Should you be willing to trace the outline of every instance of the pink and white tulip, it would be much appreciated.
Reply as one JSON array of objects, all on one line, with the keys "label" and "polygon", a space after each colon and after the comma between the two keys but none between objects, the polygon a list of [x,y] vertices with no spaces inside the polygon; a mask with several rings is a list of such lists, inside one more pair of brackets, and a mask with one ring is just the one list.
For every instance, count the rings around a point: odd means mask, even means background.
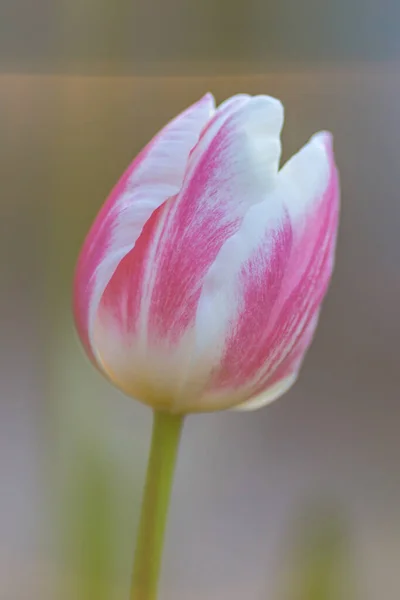
[{"label": "pink and white tulip", "polygon": [[209,93],[167,125],[134,160],[110,194],[88,234],[77,265],[74,288],[74,314],[79,335],[89,356],[102,373],[123,392],[157,409],[186,413],[234,408],[257,408],[279,397],[294,383],[316,328],[319,312],[332,273],[339,212],[339,186],[330,133],[318,133],[280,169],[280,135],[283,124],[283,107],[279,101],[267,96],[236,95],[215,109],[214,99]]}]

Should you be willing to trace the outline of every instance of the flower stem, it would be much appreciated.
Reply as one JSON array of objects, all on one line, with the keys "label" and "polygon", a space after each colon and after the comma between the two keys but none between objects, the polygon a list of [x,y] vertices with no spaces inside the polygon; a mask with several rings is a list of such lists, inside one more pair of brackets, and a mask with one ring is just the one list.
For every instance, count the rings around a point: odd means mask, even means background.
[{"label": "flower stem", "polygon": [[130,600],[156,600],[162,555],[163,544],[172,485],[183,421],[183,415],[174,415],[164,412],[154,411],[152,439],[140,519],[132,582]]}]

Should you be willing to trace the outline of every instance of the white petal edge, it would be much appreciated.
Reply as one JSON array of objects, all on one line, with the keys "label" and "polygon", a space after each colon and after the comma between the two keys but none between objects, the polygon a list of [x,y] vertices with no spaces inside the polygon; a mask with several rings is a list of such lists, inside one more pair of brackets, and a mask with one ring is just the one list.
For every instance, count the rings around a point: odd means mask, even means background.
[{"label": "white petal edge", "polygon": [[298,373],[294,373],[278,382],[264,392],[237,406],[232,408],[231,411],[244,412],[257,410],[273,402],[285,394],[294,384],[298,376]]}]

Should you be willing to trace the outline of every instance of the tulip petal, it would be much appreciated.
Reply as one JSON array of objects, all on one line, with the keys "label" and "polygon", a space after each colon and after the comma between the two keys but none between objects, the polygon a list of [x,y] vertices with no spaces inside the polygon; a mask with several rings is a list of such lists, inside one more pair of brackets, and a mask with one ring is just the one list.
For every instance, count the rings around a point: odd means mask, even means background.
[{"label": "tulip petal", "polygon": [[[225,242],[238,231],[249,207],[259,204],[276,185],[280,152],[280,133],[283,122],[283,108],[279,101],[263,96],[251,98],[242,94],[221,105],[205,128],[190,156],[183,185],[180,192],[154,211],[144,228],[133,249],[121,260],[102,297],[96,321],[96,342],[102,366],[114,383],[130,394],[154,404],[154,397],[171,395],[177,404],[189,397],[188,384],[192,395],[205,384],[200,375],[201,369],[193,371],[190,359],[194,349],[196,312],[205,276]],[[185,365],[190,366],[190,373],[185,372]],[[153,379],[149,390],[148,385],[149,379]],[[138,368],[132,373],[132,364]],[[172,380],[176,388],[171,391]],[[108,343],[111,334],[114,342]]]},{"label": "tulip petal", "polygon": [[131,251],[151,214],[169,198],[175,196],[181,188],[190,153],[198,141],[202,130],[215,111],[214,99],[211,94],[206,94],[202,99],[182,113],[157,134],[132,163],[112,191],[95,221],[91,229],[81,252],[76,271],[74,293],[74,311],[78,332],[91,358],[95,352],[92,341],[94,319],[100,299],[115,270],[123,257]]},{"label": "tulip petal", "polygon": [[[205,356],[213,352],[211,360],[215,363],[219,360],[219,367],[213,370],[212,380],[203,403],[211,405],[237,405],[258,397],[264,392],[265,403],[279,395],[295,377],[315,329],[320,305],[327,289],[333,266],[339,203],[338,176],[334,162],[330,136],[326,134],[318,134],[281,169],[275,188],[263,204],[250,209],[239,232],[226,243],[209,272],[205,282],[197,316],[197,341],[199,354]],[[214,332],[214,339],[204,333],[207,328]]]}]

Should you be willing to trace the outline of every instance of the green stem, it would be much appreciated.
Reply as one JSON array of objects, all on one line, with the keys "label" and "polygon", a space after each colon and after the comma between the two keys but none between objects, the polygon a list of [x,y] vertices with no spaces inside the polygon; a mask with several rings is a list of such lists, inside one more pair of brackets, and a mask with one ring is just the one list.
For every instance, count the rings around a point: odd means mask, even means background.
[{"label": "green stem", "polygon": [[139,528],[132,581],[130,600],[156,600],[161,563],[164,537],[171,491],[179,443],[183,422],[183,416],[154,411],[153,431]]}]

